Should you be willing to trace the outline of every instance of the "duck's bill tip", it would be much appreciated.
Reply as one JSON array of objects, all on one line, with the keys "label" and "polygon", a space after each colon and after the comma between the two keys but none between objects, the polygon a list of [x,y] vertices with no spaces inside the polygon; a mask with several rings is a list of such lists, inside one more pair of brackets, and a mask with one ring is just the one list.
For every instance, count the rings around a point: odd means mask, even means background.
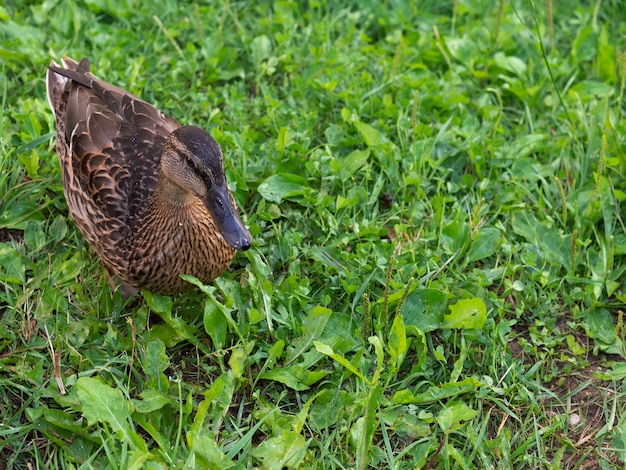
[{"label": "duck's bill tip", "polygon": [[233,214],[233,216],[226,219],[220,224],[220,228],[222,235],[227,243],[233,248],[239,251],[246,251],[252,246],[252,238],[248,230],[241,221],[237,214]]},{"label": "duck's bill tip", "polygon": [[252,246],[252,238],[248,229],[242,221],[240,217],[237,209],[230,201],[230,197],[228,189],[213,186],[209,192],[204,202],[212,216],[224,240],[233,248],[239,251],[246,251]]},{"label": "duck's bill tip", "polygon": [[251,237],[248,235],[237,242],[230,245],[234,248],[239,251],[246,251],[251,247],[252,243]]}]

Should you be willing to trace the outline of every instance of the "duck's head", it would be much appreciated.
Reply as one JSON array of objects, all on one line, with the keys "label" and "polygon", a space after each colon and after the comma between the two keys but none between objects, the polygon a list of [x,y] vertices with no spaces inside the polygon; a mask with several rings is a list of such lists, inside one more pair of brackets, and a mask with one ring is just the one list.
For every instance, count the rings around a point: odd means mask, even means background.
[{"label": "duck's head", "polygon": [[161,160],[161,174],[180,189],[182,193],[200,198],[213,218],[223,237],[227,243],[237,250],[246,251],[251,245],[251,235],[241,219],[224,175],[223,158],[221,150],[217,142],[202,129],[192,126],[186,126],[176,130],[169,135],[164,148]]}]

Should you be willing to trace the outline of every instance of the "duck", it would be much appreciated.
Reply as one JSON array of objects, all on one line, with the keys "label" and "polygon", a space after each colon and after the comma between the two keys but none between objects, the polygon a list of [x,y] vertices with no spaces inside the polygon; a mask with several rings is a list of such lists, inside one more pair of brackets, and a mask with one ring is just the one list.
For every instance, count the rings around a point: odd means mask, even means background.
[{"label": "duck", "polygon": [[52,61],[47,69],[46,84],[48,101],[54,115],[56,130],[56,148],[61,168],[64,194],[70,216],[88,244],[99,257],[112,275],[119,278],[127,295],[143,290],[162,295],[171,295],[187,291],[194,286],[181,278],[181,274],[192,275],[206,285],[222,274],[231,263],[236,253],[250,248],[253,239],[242,219],[225,175],[222,150],[217,142],[204,130],[195,126],[181,126],[177,120],[125,90],[101,80],[91,73],[89,60],[84,58],[78,62],[66,56],[60,65]]}]

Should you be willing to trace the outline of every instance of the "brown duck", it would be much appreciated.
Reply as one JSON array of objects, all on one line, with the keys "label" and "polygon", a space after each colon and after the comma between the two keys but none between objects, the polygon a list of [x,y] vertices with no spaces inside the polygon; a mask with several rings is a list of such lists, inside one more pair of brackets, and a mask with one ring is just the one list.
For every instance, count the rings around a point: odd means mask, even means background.
[{"label": "brown duck", "polygon": [[52,61],[47,73],[47,95],[56,120],[56,146],[62,169],[64,190],[70,214],[87,241],[112,273],[117,276],[129,287],[165,294],[172,294],[187,290],[192,286],[180,278],[180,274],[194,275],[204,283],[212,281],[228,267],[237,250],[247,250],[251,244],[251,235],[242,221],[225,177],[222,152],[216,141],[203,130],[192,126],[181,127],[178,122],[130,93],[98,79],[91,73],[88,58],[78,62],[65,57],[62,68]]}]

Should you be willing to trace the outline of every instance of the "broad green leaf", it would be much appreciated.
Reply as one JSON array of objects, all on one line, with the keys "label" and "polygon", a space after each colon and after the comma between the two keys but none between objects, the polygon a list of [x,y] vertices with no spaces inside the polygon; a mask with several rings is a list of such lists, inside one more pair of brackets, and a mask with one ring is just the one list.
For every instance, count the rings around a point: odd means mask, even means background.
[{"label": "broad green leaf", "polygon": [[143,295],[151,311],[157,314],[162,315],[171,315],[172,310],[173,306],[173,300],[171,297],[154,294],[149,291],[142,291],[142,295]]},{"label": "broad green leaf", "polygon": [[528,134],[517,138],[507,145],[503,147],[502,151],[506,152],[507,154],[514,155],[516,159],[525,157],[539,150],[548,144],[549,139],[547,134],[536,133],[534,134]]},{"label": "broad green leaf", "polygon": [[408,349],[408,345],[406,337],[406,329],[401,315],[395,315],[391,328],[389,332],[388,345],[392,367],[392,372],[399,370],[404,360]]},{"label": "broad green leaf", "polygon": [[[151,326],[149,331],[145,333],[145,337],[148,341],[152,340],[157,339],[161,340],[167,347],[172,347],[179,343],[184,338],[177,334],[177,333],[172,327],[165,323],[161,323]],[[148,308],[142,309],[140,310],[148,314]]]},{"label": "broad green leaf", "polygon": [[80,377],[76,383],[77,395],[81,405],[81,410],[90,426],[96,423],[107,423],[120,440],[130,445],[131,450],[147,451],[147,446],[140,436],[136,434],[130,423],[130,415],[129,404],[120,390],[111,387],[94,378],[86,377]]},{"label": "broad green leaf", "polygon": [[370,148],[363,150],[355,150],[353,151],[345,157],[336,160],[336,166],[339,170],[343,178],[346,178],[351,176],[360,168],[366,163],[370,155]]},{"label": "broad green leaf", "polygon": [[486,319],[486,307],[482,299],[478,298],[472,298],[470,299],[462,299],[455,304],[450,306],[450,314],[444,315],[444,321],[441,326],[442,329],[479,329],[484,326]]},{"label": "broad green leaf", "polygon": [[291,364],[302,354],[311,348],[314,341],[319,339],[323,332],[332,314],[332,310],[322,306],[314,306],[307,316],[303,319],[302,328],[303,335],[293,341],[292,345],[288,348],[285,360],[285,365]]},{"label": "broad green leaf", "polygon": [[447,295],[442,291],[434,289],[414,289],[408,296],[402,307],[402,313],[405,325],[413,325],[425,333],[438,329],[443,320],[447,305]]},{"label": "broad green leaf", "polygon": [[285,344],[284,340],[277,340],[268,351],[268,355],[267,362],[271,365],[275,363],[277,359],[281,358],[284,351]]},{"label": "broad green leaf", "polygon": [[470,231],[466,219],[465,211],[459,210],[455,216],[454,220],[442,228],[441,235],[441,243],[444,250],[447,254],[452,255],[462,250],[468,244]]},{"label": "broad green leaf", "polygon": [[81,409],[89,424],[92,425],[98,422],[106,422],[111,425],[112,429],[116,432],[126,435],[130,429],[129,424],[130,413],[128,403],[120,390],[111,387],[96,379],[88,377],[81,377],[76,381],[77,394],[81,404]]},{"label": "broad green leaf", "polygon": [[4,243],[0,243],[0,280],[16,284],[24,284],[26,281],[25,275],[26,271],[26,267],[23,261],[21,254],[14,248],[8,244]]},{"label": "broad green leaf", "polygon": [[615,46],[610,37],[609,30],[606,23],[601,30],[598,40],[598,53],[596,67],[598,77],[608,84],[615,84],[617,81],[617,71],[620,67],[616,63],[616,53]]},{"label": "broad green leaf", "polygon": [[282,155],[284,152],[285,148],[289,146],[293,141],[293,132],[289,128],[285,127],[280,127],[276,141],[276,147],[278,152]]},{"label": "broad green leaf", "polygon": [[[208,298],[206,302],[210,302],[218,308],[226,320],[228,325],[231,329],[241,340],[243,343],[243,337],[236,322],[234,320],[231,314],[233,309],[227,307],[215,297],[215,287],[205,285],[198,279],[192,276],[182,274],[181,278],[198,287]],[[194,345],[195,338],[191,341]],[[217,284],[218,280],[215,281]]]},{"label": "broad green leaf", "polygon": [[356,396],[344,390],[335,390],[327,388],[323,388],[316,396],[316,400],[311,406],[309,423],[311,423],[318,429],[328,428],[343,420],[345,416],[350,414],[355,400]]},{"label": "broad green leaf", "polygon": [[129,452],[127,464],[127,470],[140,470],[144,468],[144,464],[148,459],[152,459],[154,456],[150,452],[139,450],[133,450]]},{"label": "broad green leaf", "polygon": [[29,418],[34,422],[42,413],[45,421],[57,427],[70,431],[75,434],[79,435],[84,434],[84,426],[81,420],[76,414],[56,409],[33,408],[29,408]]},{"label": "broad green leaf", "polygon": [[[231,371],[227,371],[219,376],[213,383],[209,389],[204,395],[206,400],[210,403],[217,404],[223,410],[227,410],[232,400],[232,396],[235,390],[235,378]],[[215,403],[217,399],[219,403]]]},{"label": "broad green leaf", "polygon": [[474,410],[464,403],[460,402],[459,403],[449,404],[441,411],[437,417],[437,421],[445,435],[460,429],[467,424],[467,422],[475,417],[478,413],[478,411]]},{"label": "broad green leaf", "polygon": [[133,399],[132,402],[134,413],[148,414],[162,408],[166,405],[172,404],[172,400],[166,395],[158,390],[146,389],[140,393],[141,400],[137,400]]},{"label": "broad green leaf", "polygon": [[381,339],[377,336],[372,336],[368,338],[368,342],[374,346],[375,351],[377,358],[377,367],[371,382],[372,386],[377,384],[385,363],[384,358],[384,352],[383,343]]},{"label": "broad green leaf", "polygon": [[[563,267],[568,270],[571,264],[571,235],[566,235],[562,233],[555,227],[539,221],[534,214],[527,211],[514,214],[512,221],[512,228],[515,233],[524,237],[533,248],[538,249],[544,259],[550,262]],[[538,266],[544,262],[537,262]]]},{"label": "broad green leaf", "polygon": [[304,195],[312,191],[312,189],[304,177],[293,174],[279,173],[269,177],[259,185],[258,190],[259,194],[267,201],[276,203],[280,203],[282,200]]},{"label": "broad green leaf", "polygon": [[626,346],[621,338],[617,336],[616,326],[612,315],[606,308],[597,308],[596,309],[584,310],[580,315],[583,319],[582,325],[588,336],[594,340],[595,347],[594,348],[595,354],[599,350],[609,354],[617,354],[623,357],[626,356]]},{"label": "broad green leaf", "polygon": [[204,329],[211,339],[214,349],[222,349],[225,343],[227,332],[227,320],[220,309],[216,302],[213,302],[212,299],[207,299],[205,303],[203,319]]},{"label": "broad green leaf", "polygon": [[[614,265],[615,261],[612,239],[609,235],[607,239],[598,233],[597,242],[599,249],[594,258],[590,260],[589,266],[592,274],[590,278],[594,281],[593,288],[596,299],[601,297],[606,288],[608,296],[612,295],[615,289],[615,283],[608,278],[615,273]],[[603,212],[608,212],[604,207]],[[601,181],[607,179],[603,177]],[[611,214],[608,218],[612,218]],[[598,185],[603,187],[603,184]]]},{"label": "broad green leaf", "polygon": [[430,387],[426,392],[415,394],[407,390],[403,390],[399,392],[392,397],[393,404],[411,404],[409,403],[420,404],[429,403],[441,400],[469,392],[474,392],[484,384],[471,376],[458,382],[452,382]]},{"label": "broad green leaf", "polygon": [[271,42],[267,35],[259,35],[253,39],[250,46],[251,50],[251,54],[257,66],[262,61],[269,58],[272,50]]},{"label": "broad green leaf", "polygon": [[372,382],[368,379],[354,366],[346,359],[342,356],[334,352],[332,348],[324,343],[318,341],[314,341],[314,345],[317,351],[331,358],[347,369],[351,372],[356,375],[369,385],[372,385]]},{"label": "broad green leaf", "polygon": [[585,100],[597,99],[596,97],[612,96],[615,92],[615,87],[602,81],[584,80],[580,80],[570,89],[569,93],[576,93]]},{"label": "broad green leaf", "polygon": [[313,403],[322,392],[321,391],[309,398],[295,418],[293,426],[293,431],[297,433],[301,433],[307,421],[308,415],[311,407]]},{"label": "broad green leaf", "polygon": [[[224,454],[214,439],[206,435],[200,435],[190,448],[190,452],[197,457],[204,460],[202,468],[219,469],[226,469],[234,467],[235,463]],[[197,463],[193,465],[189,461],[189,466],[185,468],[200,468]]]},{"label": "broad green leaf", "polygon": [[44,219],[42,208],[40,204],[36,200],[32,201],[28,200],[20,200],[6,206],[2,212],[0,212],[0,227],[3,228],[23,230],[25,229],[28,222],[31,221],[42,222]]},{"label": "broad green leaf", "polygon": [[359,121],[355,121],[354,124],[355,126],[362,136],[368,147],[377,147],[387,142],[387,140],[382,133],[370,125]]},{"label": "broad green leaf", "polygon": [[414,393],[410,390],[406,389],[402,389],[394,393],[392,399],[392,403],[397,404],[410,404],[415,401],[415,397]]},{"label": "broad green leaf", "polygon": [[622,418],[621,423],[615,427],[612,431],[612,436],[611,440],[613,447],[620,458],[625,465],[626,463],[626,419]]},{"label": "broad green leaf", "polygon": [[238,345],[233,349],[229,359],[228,363],[236,379],[240,379],[244,374],[245,367],[247,359],[247,355],[242,345]]},{"label": "broad green leaf", "polygon": [[68,225],[64,217],[60,215],[55,218],[49,226],[47,232],[48,232],[48,236],[52,238],[55,242],[59,242],[65,238],[68,232]]},{"label": "broad green leaf", "polygon": [[[152,309],[156,305],[159,309],[169,304],[169,302],[162,302],[160,300],[156,303],[147,302],[151,310],[158,314],[170,328],[170,330],[163,329],[169,331],[167,340],[169,344],[176,343],[184,339],[197,346],[198,344],[197,330],[186,322],[183,318],[171,315],[171,310],[166,309],[159,312],[160,311]],[[142,295],[147,299],[153,296],[152,299],[166,299],[165,297],[153,295],[147,291],[142,291]],[[171,298],[166,298],[169,300],[173,302]],[[161,339],[165,342],[165,339]],[[171,309],[171,304],[169,308]]]},{"label": "broad green leaf", "polygon": [[587,348],[580,345],[577,341],[575,337],[576,336],[569,334],[571,335],[567,335],[566,340],[568,346],[573,355],[579,355],[584,354],[587,352]]},{"label": "broad green leaf", "polygon": [[69,283],[74,283],[76,279],[84,268],[85,266],[85,259],[82,252],[77,252],[72,255],[72,258],[59,260],[61,262],[55,262],[52,268],[55,271],[51,273],[50,278],[56,285],[65,285]]},{"label": "broad green leaf", "polygon": [[513,468],[511,457],[511,433],[508,427],[504,426],[501,430],[496,436],[491,443],[489,443],[490,448],[496,449],[499,453],[500,457],[501,465],[499,468]]},{"label": "broad green leaf", "polygon": [[414,411],[412,405],[402,405],[398,406],[383,408],[379,411],[379,415],[388,427],[400,434],[415,439],[428,436],[432,434],[432,430],[426,421],[418,417]]},{"label": "broad green leaf", "polygon": [[87,459],[92,458],[94,454],[100,446],[97,439],[93,439],[93,430],[88,429],[85,425],[85,419],[81,416],[69,410],[66,412],[60,410],[50,409],[42,409],[39,405],[37,409],[27,408],[25,410],[29,419],[36,423],[37,428],[47,440],[49,445],[53,443],[73,458]]},{"label": "broad green leaf", "polygon": [[169,366],[169,358],[167,355],[164,343],[159,339],[153,339],[146,344],[146,350],[143,368],[146,378],[146,384],[150,387],[155,388],[163,392],[167,392],[169,388],[169,382],[163,373]]},{"label": "broad green leaf", "polygon": [[612,232],[611,227],[615,226],[615,220],[619,215],[619,208],[616,206],[613,194],[613,189],[611,181],[608,177],[604,176],[598,178],[597,187],[602,213],[603,213],[604,229],[605,238],[609,241],[612,237]]},{"label": "broad green leaf", "polygon": [[286,430],[282,430],[281,434],[263,441],[257,448],[252,451],[253,456],[261,460],[263,464],[262,468],[267,469],[297,468],[304,457],[308,444],[306,440],[301,434]]},{"label": "broad green leaf", "polygon": [[[550,173],[546,174],[545,167],[540,164],[536,158],[528,157],[516,158],[509,170],[512,177],[530,182],[536,182],[551,176]],[[553,170],[549,167],[550,172]]]},{"label": "broad green leaf", "polygon": [[421,364],[425,361],[428,350],[427,342],[426,337],[423,331],[413,325],[408,325],[405,327],[406,331],[406,335],[413,338],[409,345],[415,350],[415,356],[412,360],[413,367],[414,366]]},{"label": "broad green leaf", "polygon": [[232,371],[227,371],[218,377],[204,394],[204,400],[198,405],[194,420],[187,434],[187,440],[190,446],[193,447],[193,442],[205,432],[204,422],[210,407],[214,410],[213,414],[214,420],[212,432],[217,434],[223,418],[232,404],[232,399],[235,388],[235,379]]},{"label": "broad green leaf", "polygon": [[359,418],[350,430],[351,441],[356,448],[357,464],[357,468],[367,468],[367,464],[369,452],[374,434],[377,432],[379,424],[376,417],[382,394],[380,385],[376,385],[370,390],[365,407],[365,415]]},{"label": "broad green leaf", "polygon": [[626,379],[626,361],[622,362],[615,362],[611,364],[611,368],[607,368],[605,367],[599,370],[594,373],[595,378],[606,381],[620,381]]},{"label": "broad green leaf", "polygon": [[46,243],[46,235],[43,230],[41,223],[36,222],[32,220],[29,220],[26,225],[24,232],[24,241],[29,248],[34,251],[39,251]]},{"label": "broad green leaf", "polygon": [[283,368],[275,368],[264,372],[259,375],[260,379],[276,381],[282,383],[292,389],[297,391],[301,391],[309,389],[309,387],[301,382],[298,377],[294,373],[294,368],[288,367]]},{"label": "broad green leaf", "polygon": [[593,25],[590,24],[576,29],[576,37],[573,42],[571,52],[571,54],[574,60],[582,62],[589,61],[596,59],[598,51],[597,50],[597,37],[598,35]]},{"label": "broad green leaf", "polygon": [[498,248],[498,241],[500,238],[500,231],[494,228],[485,227],[478,230],[478,231],[470,247],[466,257],[466,262],[471,263],[488,257],[495,253]]},{"label": "broad green leaf", "polygon": [[299,365],[293,365],[286,367],[278,367],[262,372],[258,376],[259,378],[267,380],[272,380],[280,382],[295,390],[299,391],[308,389],[310,385],[314,384],[331,373],[329,370],[319,370],[319,371],[307,369]]},{"label": "broad green leaf", "polygon": [[514,56],[507,56],[502,52],[497,52],[494,56],[494,63],[499,67],[516,75],[520,78],[524,78],[527,68],[527,66],[525,62],[519,58]]}]

